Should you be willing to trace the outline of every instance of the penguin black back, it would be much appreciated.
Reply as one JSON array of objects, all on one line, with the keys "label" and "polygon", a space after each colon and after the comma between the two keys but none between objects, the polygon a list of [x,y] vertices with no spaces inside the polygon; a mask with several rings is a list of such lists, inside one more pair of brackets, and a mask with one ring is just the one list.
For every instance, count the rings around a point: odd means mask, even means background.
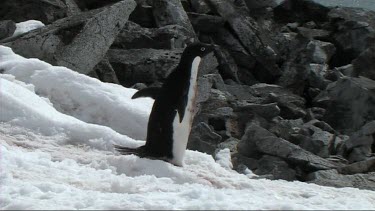
[{"label": "penguin black back", "polygon": [[170,74],[161,88],[150,88],[150,90],[142,90],[138,92],[133,96],[134,98],[147,96],[148,92],[155,99],[148,123],[146,144],[136,149],[131,149],[124,147],[116,146],[116,149],[123,154],[136,154],[142,157],[149,157],[166,160],[177,165],[182,165],[182,158],[186,149],[187,140],[190,133],[191,126],[194,113],[196,93],[196,84],[198,68],[201,58],[213,51],[213,46],[200,43],[194,43],[185,48],[178,65]]}]

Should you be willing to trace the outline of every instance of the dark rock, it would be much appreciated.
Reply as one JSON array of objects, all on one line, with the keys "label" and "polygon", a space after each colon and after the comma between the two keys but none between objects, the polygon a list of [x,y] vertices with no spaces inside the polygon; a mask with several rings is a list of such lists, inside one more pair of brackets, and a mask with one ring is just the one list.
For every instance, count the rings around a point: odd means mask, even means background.
[{"label": "dark rock", "polygon": [[359,130],[353,133],[350,137],[345,143],[346,148],[348,152],[348,160],[351,162],[355,162],[364,160],[371,156],[372,149],[372,145],[374,145],[375,144],[374,140],[375,130],[375,121],[371,121],[365,125]]},{"label": "dark rock", "polygon": [[245,135],[241,141],[238,146],[238,151],[242,154],[249,156],[253,155],[254,153],[259,152],[281,158],[291,164],[303,167],[303,169],[307,171],[322,170],[332,169],[337,167],[336,164],[324,159],[309,152],[303,149],[298,146],[283,139],[277,137],[273,134],[265,129],[259,126],[253,124],[247,128]]},{"label": "dark rock", "polygon": [[12,0],[2,0],[0,10],[0,20],[5,20],[9,19],[15,22],[21,22],[29,20],[39,20],[45,24],[49,24],[59,19],[63,18],[67,16],[67,7],[62,1],[58,0],[16,0],[18,1]]},{"label": "dark rock", "polygon": [[226,87],[227,91],[231,94],[238,100],[245,100],[250,101],[255,103],[258,102],[262,102],[262,99],[258,98],[257,98],[252,94],[251,93],[249,89],[250,89],[250,87],[246,85],[226,85]]},{"label": "dark rock", "polygon": [[[375,47],[370,47],[364,51],[352,62],[353,66],[353,76],[358,77],[358,76],[362,76],[375,80]],[[375,40],[374,38],[374,43],[372,44],[375,44]]]},{"label": "dark rock", "polygon": [[333,169],[334,170],[325,170],[314,172],[308,175],[307,180],[308,178],[308,182],[318,184],[318,185],[338,187],[352,187],[362,189],[375,190],[375,173],[373,172],[366,174],[343,175],[339,174],[337,170]]},{"label": "dark rock", "polygon": [[188,13],[188,16],[196,32],[213,33],[217,32],[220,28],[224,26],[225,22],[225,21],[222,17],[218,16],[204,14],[194,13]]},{"label": "dark rock", "polygon": [[270,9],[278,5],[277,1],[275,0],[244,0],[249,10],[250,15],[255,18],[263,17],[267,15],[269,13]]},{"label": "dark rock", "polygon": [[5,39],[3,38],[11,37],[16,29],[16,25],[13,21],[9,20],[2,20],[4,21],[0,21],[0,40]]},{"label": "dark rock", "polygon": [[94,69],[99,79],[103,82],[105,82],[119,84],[119,81],[116,74],[108,60],[109,59],[104,59],[104,60],[97,64]]},{"label": "dark rock", "polygon": [[241,141],[233,137],[232,137],[228,138],[228,139],[224,141],[217,145],[218,149],[223,149],[227,148],[229,149],[231,153],[236,153],[237,151],[237,144]]},{"label": "dark rock", "polygon": [[322,119],[336,130],[345,134],[349,134],[360,129],[363,125],[372,120],[375,119],[375,81],[363,77],[355,78],[344,77],[335,82],[330,84],[327,89],[314,99],[314,104],[324,106],[327,111]]},{"label": "dark rock", "polygon": [[255,171],[254,173],[258,175],[265,175],[270,174],[272,175],[272,179],[281,179],[289,181],[292,181],[296,179],[296,172],[290,167],[289,167],[288,163],[284,161],[284,160],[277,157],[266,155],[264,155],[258,162],[258,167]]},{"label": "dark rock", "polygon": [[304,99],[292,94],[284,93],[286,94],[280,94],[272,93],[268,96],[271,102],[277,102],[279,107],[281,110],[280,116],[287,119],[296,119],[305,117],[306,113],[305,109],[304,108]]},{"label": "dark rock", "polygon": [[349,8],[339,7],[331,10],[328,15],[331,23],[334,27],[334,32],[332,36],[336,46],[338,49],[338,55],[337,53],[334,62],[333,60],[333,65],[340,66],[348,64],[360,54],[375,43],[375,12],[357,8]]},{"label": "dark rock", "polygon": [[334,135],[326,131],[320,130],[316,130],[318,131],[315,131],[311,137],[312,138],[307,138],[302,141],[299,145],[300,146],[304,149],[317,155],[324,158],[328,158],[331,153],[330,151],[332,148],[333,142],[334,144],[335,137]]},{"label": "dark rock", "polygon": [[217,145],[219,144],[221,140],[221,136],[216,133],[213,131],[211,129],[207,124],[202,122],[192,128],[189,138],[188,144],[187,148],[191,150],[197,150],[201,152],[205,152],[209,154],[214,155]]},{"label": "dark rock", "polygon": [[344,174],[349,174],[349,175],[361,173],[375,172],[375,159],[374,157],[370,158],[370,159],[354,163],[351,164],[337,169],[339,173]]},{"label": "dark rock", "polygon": [[109,60],[115,71],[121,84],[127,87],[131,86],[136,83],[143,83],[150,84],[156,81],[163,81],[169,74],[178,63],[183,50],[184,49],[168,50],[146,49],[115,50],[109,50],[107,55]]},{"label": "dark rock", "polygon": [[192,39],[196,38],[193,27],[192,26],[180,0],[154,0],[153,3],[153,13],[157,26],[160,27],[170,25],[179,25],[183,27],[189,32],[190,32],[190,36]]},{"label": "dark rock", "polygon": [[329,63],[330,60],[334,54],[336,49],[335,50],[335,46],[332,43],[315,40],[311,40],[307,45],[307,47],[306,47],[311,56],[309,57],[311,58],[310,62],[313,63],[320,64],[324,64]]},{"label": "dark rock", "polygon": [[77,1],[75,0],[75,1],[79,7],[82,11],[92,10],[96,9],[110,5],[114,5],[113,4],[118,2],[122,0],[108,0],[104,1],[100,0],[81,0]]},{"label": "dark rock", "polygon": [[207,78],[212,85],[212,88],[217,89],[223,91],[227,91],[223,79],[220,74],[206,74],[201,77]]},{"label": "dark rock", "polygon": [[276,135],[276,136],[292,142],[293,143],[297,145],[301,142],[299,141],[295,141],[297,140],[295,135],[300,134],[302,134],[310,136],[310,133],[301,131],[301,129],[304,123],[302,119],[287,120],[283,119],[274,118],[271,123],[269,129],[269,131]]},{"label": "dark rock", "polygon": [[218,73],[217,69],[218,65],[218,62],[213,52],[210,53],[203,57],[200,63],[199,68],[198,76],[202,76],[208,74],[214,74]]},{"label": "dark rock", "polygon": [[210,7],[205,0],[190,0],[191,6],[194,12],[203,14],[211,12],[211,8]]},{"label": "dark rock", "polygon": [[248,103],[245,101],[235,101],[234,104],[234,111],[240,113],[252,113],[257,114],[267,119],[271,119],[279,115],[280,113],[280,109],[277,105],[277,103],[263,104]]},{"label": "dark rock", "polygon": [[310,0],[285,0],[283,3],[274,8],[275,20],[283,22],[292,22],[296,20],[303,23],[304,22],[312,21],[319,22],[325,22],[327,19],[327,15],[330,9],[324,6],[314,2]]},{"label": "dark rock", "polygon": [[307,114],[306,119],[307,121],[314,120],[314,119],[321,120],[323,117],[326,111],[325,109],[318,107],[311,107],[313,108],[308,108],[307,110]]},{"label": "dark rock", "polygon": [[175,25],[170,25],[158,28],[144,28],[135,23],[128,21],[117,37],[112,46],[112,48],[131,49],[151,48],[156,49],[165,49],[184,48],[189,41],[190,37],[189,32],[181,26]]},{"label": "dark rock", "polygon": [[208,1],[216,10],[228,23],[238,38],[241,43],[249,54],[253,56],[257,60],[258,65],[256,73],[260,75],[258,77],[253,73],[257,79],[263,82],[270,82],[275,80],[281,73],[279,68],[276,63],[276,54],[274,50],[268,45],[263,42],[263,38],[270,36],[266,34],[259,35],[260,31],[257,29],[259,28],[256,22],[249,15],[247,17],[248,11],[243,11],[244,6],[240,5],[239,7],[236,3],[240,4],[243,1],[230,1],[208,0]]},{"label": "dark rock", "polygon": [[335,69],[338,70],[341,74],[342,72],[343,76],[353,77],[354,75],[354,68],[352,64],[349,64],[344,66],[338,67]]},{"label": "dark rock", "polygon": [[140,3],[138,3],[135,9],[129,17],[129,20],[140,25],[140,26],[150,28],[157,28],[157,27],[153,14],[153,10],[152,6]]},{"label": "dark rock", "polygon": [[256,158],[260,156],[256,143],[257,140],[266,138],[270,137],[274,137],[276,136],[267,130],[256,124],[250,124],[246,129],[245,133],[242,137],[240,142],[238,143],[237,148],[238,152],[244,156],[254,158]]},{"label": "dark rock", "polygon": [[301,95],[308,86],[315,88],[324,89],[332,81],[326,80],[328,69],[328,63],[335,52],[335,48],[333,44],[316,40],[308,41],[302,38],[301,40],[293,44],[296,48],[296,51],[289,54],[288,59],[284,64],[282,68],[283,72],[277,83],[278,84],[289,89],[293,90],[294,93]]},{"label": "dark rock", "polygon": [[126,22],[129,15],[136,6],[134,0],[125,0],[109,7],[84,13],[59,20],[50,25],[28,33],[15,40],[10,40],[6,45],[12,48],[14,52],[26,57],[38,58],[54,65],[64,66],[81,73],[86,74],[90,72],[104,57],[107,51]]},{"label": "dark rock", "polygon": [[213,38],[216,44],[218,44],[229,52],[237,64],[238,65],[247,68],[251,68],[255,66],[256,61],[254,57],[248,53],[242,45],[240,41],[238,41],[234,35],[227,29],[223,28],[219,28],[217,32]]},{"label": "dark rock", "polygon": [[247,100],[253,103],[262,103],[260,104],[277,102],[278,107],[281,109],[281,116],[288,119],[296,119],[302,117],[306,115],[304,108],[306,103],[304,99],[279,86],[275,85],[259,83],[252,86],[240,85],[227,85],[227,90],[235,96],[240,100]]},{"label": "dark rock", "polygon": [[138,83],[134,84],[131,88],[138,89],[136,90],[141,90],[148,87],[147,86],[147,85],[143,83]]},{"label": "dark rock", "polygon": [[330,32],[326,30],[320,29],[314,29],[303,27],[297,27],[297,32],[304,37],[309,39],[310,40],[315,40],[313,39],[320,40],[327,40],[330,35]]},{"label": "dark rock", "polygon": [[234,169],[239,172],[243,173],[244,168],[249,168],[250,170],[254,170],[258,168],[258,161],[257,159],[251,158],[244,156],[239,153],[234,153],[233,155],[232,153],[232,157],[233,169]]},{"label": "dark rock", "polygon": [[82,12],[75,0],[61,0],[65,3],[67,11],[67,16],[73,16],[78,14]]},{"label": "dark rock", "polygon": [[224,80],[230,79],[237,83],[240,81],[238,75],[238,68],[233,57],[232,57],[228,51],[223,48],[222,48],[215,51],[215,55],[217,59],[219,64],[218,68],[219,72],[222,76]]}]

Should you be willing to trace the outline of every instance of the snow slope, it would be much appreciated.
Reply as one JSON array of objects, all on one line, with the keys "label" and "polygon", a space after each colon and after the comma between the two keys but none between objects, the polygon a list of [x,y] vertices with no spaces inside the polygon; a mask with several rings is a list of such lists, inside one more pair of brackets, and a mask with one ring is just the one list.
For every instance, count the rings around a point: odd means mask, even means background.
[{"label": "snow slope", "polygon": [[112,143],[135,147],[145,143],[139,139],[144,139],[148,115],[153,101],[149,99],[130,100],[135,90],[111,84],[104,83],[62,67],[55,67],[36,59],[26,59],[14,54],[9,48],[0,46],[0,69],[5,71],[0,76],[0,209],[375,209],[375,192],[350,188],[331,188],[298,182],[274,181],[254,178],[251,174],[243,175],[232,170],[228,150],[222,150],[217,156],[217,162],[207,154],[187,150],[184,167],[177,167],[163,161],[140,158],[133,155],[119,155],[113,151]]}]

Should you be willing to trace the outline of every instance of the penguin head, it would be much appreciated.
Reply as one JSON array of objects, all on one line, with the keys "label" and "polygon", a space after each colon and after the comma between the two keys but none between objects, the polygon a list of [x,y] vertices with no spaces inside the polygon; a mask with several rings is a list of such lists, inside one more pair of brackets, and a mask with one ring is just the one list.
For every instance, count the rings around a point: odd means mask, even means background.
[{"label": "penguin head", "polygon": [[208,54],[214,51],[215,50],[215,46],[211,44],[207,44],[199,42],[196,42],[191,44],[186,47],[183,54],[186,56],[190,57],[194,57],[193,58],[198,56],[202,58],[203,57]]}]

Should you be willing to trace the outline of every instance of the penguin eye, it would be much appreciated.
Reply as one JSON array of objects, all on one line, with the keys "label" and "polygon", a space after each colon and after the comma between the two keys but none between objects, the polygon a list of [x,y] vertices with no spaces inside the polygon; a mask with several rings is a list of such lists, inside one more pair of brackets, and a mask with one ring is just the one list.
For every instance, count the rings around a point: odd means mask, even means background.
[{"label": "penguin eye", "polygon": [[205,47],[203,47],[200,49],[203,53],[205,51]]}]

